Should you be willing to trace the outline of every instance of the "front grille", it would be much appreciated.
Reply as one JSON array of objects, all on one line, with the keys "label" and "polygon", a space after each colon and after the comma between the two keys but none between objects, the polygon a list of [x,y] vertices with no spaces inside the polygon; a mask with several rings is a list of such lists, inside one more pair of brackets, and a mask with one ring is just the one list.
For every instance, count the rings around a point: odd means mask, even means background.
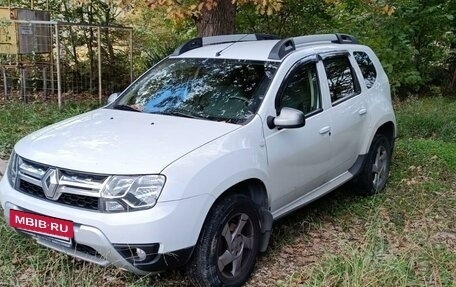
[{"label": "front grille", "polygon": [[70,194],[62,194],[57,201],[58,202],[64,204],[82,208],[94,210],[98,210],[99,206],[99,198],[80,195]]},{"label": "front grille", "polygon": [[45,198],[44,192],[42,188],[39,186],[35,185],[23,180],[20,180],[19,189],[20,192],[26,193],[33,196],[41,198]]},{"label": "front grille", "polygon": [[[21,192],[40,199],[79,208],[95,211],[99,211],[100,194],[102,189],[108,178],[108,176],[89,174],[50,167],[42,164],[32,162],[28,160],[20,158],[19,167],[19,177],[16,189]],[[53,198],[48,198],[44,192],[50,190],[55,190]]]},{"label": "front grille", "polygon": [[36,185],[30,183],[20,179],[19,191],[41,199],[43,199],[52,202],[57,202],[63,204],[80,208],[98,211],[99,209],[99,198],[80,195],[72,194],[65,193],[60,196],[57,201],[52,200],[45,197],[44,192],[42,188]]}]

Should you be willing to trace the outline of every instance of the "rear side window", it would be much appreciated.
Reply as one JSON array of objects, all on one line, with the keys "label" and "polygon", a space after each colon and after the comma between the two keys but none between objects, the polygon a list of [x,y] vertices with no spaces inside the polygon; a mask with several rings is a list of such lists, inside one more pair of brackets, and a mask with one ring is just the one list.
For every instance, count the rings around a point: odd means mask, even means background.
[{"label": "rear side window", "polygon": [[359,85],[351,67],[349,59],[345,56],[335,56],[324,60],[325,69],[327,76],[331,99],[332,102],[334,102],[344,98],[347,98],[355,95],[359,93]]},{"label": "rear side window", "polygon": [[377,75],[377,73],[375,67],[373,63],[367,54],[363,52],[354,52],[353,55],[361,70],[366,85],[369,90],[372,87],[375,82]]}]

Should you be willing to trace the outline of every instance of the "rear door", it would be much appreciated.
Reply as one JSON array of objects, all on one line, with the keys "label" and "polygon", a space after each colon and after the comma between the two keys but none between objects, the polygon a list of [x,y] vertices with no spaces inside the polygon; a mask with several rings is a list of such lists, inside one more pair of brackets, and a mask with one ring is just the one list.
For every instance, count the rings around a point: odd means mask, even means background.
[{"label": "rear door", "polygon": [[332,178],[343,173],[352,167],[359,155],[361,148],[362,140],[365,135],[367,120],[367,109],[365,95],[361,88],[355,67],[356,63],[348,52],[339,52],[330,54],[321,55],[326,75],[325,88],[321,90],[325,97],[330,97],[331,105],[329,112],[331,119],[331,162],[328,177]]}]

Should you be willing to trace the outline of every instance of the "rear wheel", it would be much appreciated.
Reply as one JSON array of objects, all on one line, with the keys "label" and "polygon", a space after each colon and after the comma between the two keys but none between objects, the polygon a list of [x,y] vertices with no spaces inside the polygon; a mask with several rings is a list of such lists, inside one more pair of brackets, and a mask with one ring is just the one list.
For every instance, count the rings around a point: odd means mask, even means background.
[{"label": "rear wheel", "polygon": [[391,144],[386,136],[379,134],[374,137],[374,138],[362,170],[357,181],[360,193],[368,195],[374,195],[384,190],[388,179],[391,160]]},{"label": "rear wheel", "polygon": [[239,194],[235,194],[224,198],[215,204],[208,216],[191,260],[187,267],[187,274],[192,283],[196,286],[241,286],[248,278],[253,270],[258,252],[258,248],[260,231],[258,211],[255,205],[248,197]]}]

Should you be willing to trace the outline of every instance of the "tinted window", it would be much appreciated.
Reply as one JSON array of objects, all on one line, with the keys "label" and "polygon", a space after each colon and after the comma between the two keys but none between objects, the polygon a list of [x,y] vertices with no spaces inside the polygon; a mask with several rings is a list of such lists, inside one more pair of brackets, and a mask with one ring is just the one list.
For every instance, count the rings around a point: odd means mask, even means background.
[{"label": "tinted window", "polygon": [[353,54],[362,72],[364,79],[367,88],[371,88],[373,85],[376,79],[377,73],[375,67],[367,54],[363,52],[354,52]]},{"label": "tinted window", "polygon": [[331,101],[334,102],[341,99],[355,95],[358,93],[358,85],[352,71],[349,59],[345,56],[338,56],[326,59],[325,58],[324,63],[326,72],[328,80],[329,90],[330,88]]},{"label": "tinted window", "polygon": [[315,64],[308,64],[299,68],[298,68],[288,82],[283,94],[281,103],[281,107],[288,107],[300,110],[305,114],[320,109],[321,105],[320,100],[320,94],[319,90],[317,73]]},{"label": "tinted window", "polygon": [[113,108],[124,109],[133,109],[146,113],[165,114],[177,116],[202,118],[206,119],[239,123],[246,121],[255,114],[276,71],[277,64],[257,61],[218,59],[203,59],[180,58],[165,60],[150,70],[131,86],[115,104]]}]

